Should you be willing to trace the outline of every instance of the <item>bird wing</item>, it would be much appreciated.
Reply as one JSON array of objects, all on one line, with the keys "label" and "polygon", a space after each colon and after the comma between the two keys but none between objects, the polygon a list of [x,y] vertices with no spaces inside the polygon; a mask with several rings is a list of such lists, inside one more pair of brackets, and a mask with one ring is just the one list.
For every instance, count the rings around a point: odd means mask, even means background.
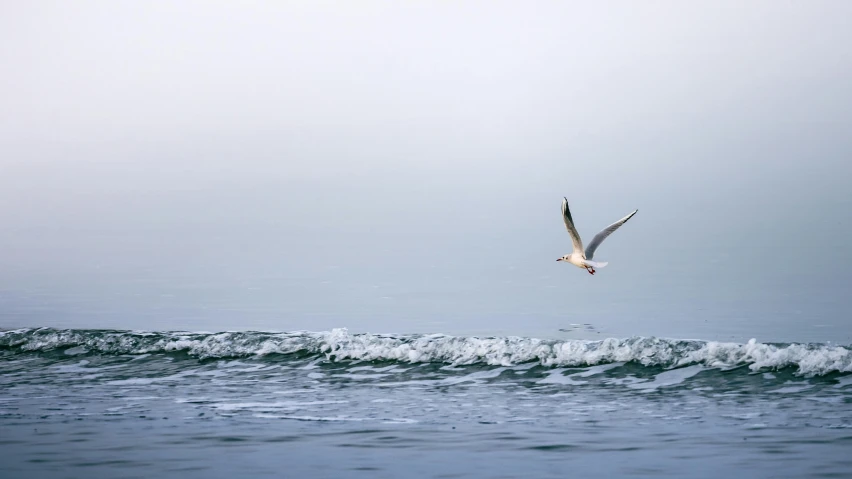
[{"label": "bird wing", "polygon": [[594,255],[595,251],[606,238],[637,213],[638,209],[632,212],[623,218],[605,228],[595,236],[586,249],[585,252],[586,259],[592,259]]},{"label": "bird wing", "polygon": [[562,204],[562,212],[565,225],[571,239],[575,253],[583,253],[583,245],[580,237],[573,223],[573,220],[570,211],[567,198],[564,198]]}]

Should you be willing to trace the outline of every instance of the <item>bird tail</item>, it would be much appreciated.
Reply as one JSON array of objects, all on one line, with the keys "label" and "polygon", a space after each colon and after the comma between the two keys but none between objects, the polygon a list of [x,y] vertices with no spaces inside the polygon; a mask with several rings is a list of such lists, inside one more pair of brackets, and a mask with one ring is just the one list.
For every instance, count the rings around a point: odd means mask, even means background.
[{"label": "bird tail", "polygon": [[603,268],[609,263],[607,262],[597,262],[589,260],[584,260],[584,264],[591,267],[596,268],[598,269]]}]

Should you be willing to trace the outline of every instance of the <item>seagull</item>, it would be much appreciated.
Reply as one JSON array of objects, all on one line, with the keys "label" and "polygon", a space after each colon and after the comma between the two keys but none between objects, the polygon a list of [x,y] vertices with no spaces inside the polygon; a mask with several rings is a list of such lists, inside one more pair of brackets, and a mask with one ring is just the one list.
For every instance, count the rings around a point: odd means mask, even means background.
[{"label": "seagull", "polygon": [[573,252],[560,257],[555,261],[564,261],[574,265],[580,268],[585,268],[590,274],[594,275],[596,271],[595,268],[604,268],[608,263],[591,261],[596,250],[605,239],[638,212],[638,208],[623,218],[610,225],[597,234],[588,246],[584,252],[582,241],[574,225],[572,217],[570,212],[567,198],[563,198],[562,209],[563,219],[573,245]]}]

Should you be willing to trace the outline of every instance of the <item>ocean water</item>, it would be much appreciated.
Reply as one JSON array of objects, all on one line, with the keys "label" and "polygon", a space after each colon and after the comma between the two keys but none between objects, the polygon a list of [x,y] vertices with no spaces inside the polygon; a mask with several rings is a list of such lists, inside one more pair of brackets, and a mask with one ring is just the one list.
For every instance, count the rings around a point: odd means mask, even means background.
[{"label": "ocean water", "polygon": [[230,332],[208,333],[28,328],[0,332],[0,477],[130,478],[165,477],[198,478],[225,477],[505,477],[850,477],[852,463],[852,348],[845,345],[709,341],[638,337],[592,340],[478,336],[362,334],[340,329],[322,332]]}]

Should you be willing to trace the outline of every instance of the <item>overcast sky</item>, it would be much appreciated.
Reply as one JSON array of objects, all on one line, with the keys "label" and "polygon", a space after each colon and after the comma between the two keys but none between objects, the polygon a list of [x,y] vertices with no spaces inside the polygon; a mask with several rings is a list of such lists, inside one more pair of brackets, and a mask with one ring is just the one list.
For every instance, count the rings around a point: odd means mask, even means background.
[{"label": "overcast sky", "polygon": [[[355,330],[549,334],[562,324],[593,322],[611,335],[761,335],[762,339],[851,341],[848,322],[852,231],[852,2],[497,2],[426,2],[4,1],[0,11],[0,327],[36,325],[162,329],[326,329],[343,325]],[[603,244],[596,257],[611,264],[597,276],[553,261],[571,248],[558,212],[562,196],[569,197],[581,235],[587,237],[637,207],[639,214]],[[824,324],[818,335],[805,328]]]}]

